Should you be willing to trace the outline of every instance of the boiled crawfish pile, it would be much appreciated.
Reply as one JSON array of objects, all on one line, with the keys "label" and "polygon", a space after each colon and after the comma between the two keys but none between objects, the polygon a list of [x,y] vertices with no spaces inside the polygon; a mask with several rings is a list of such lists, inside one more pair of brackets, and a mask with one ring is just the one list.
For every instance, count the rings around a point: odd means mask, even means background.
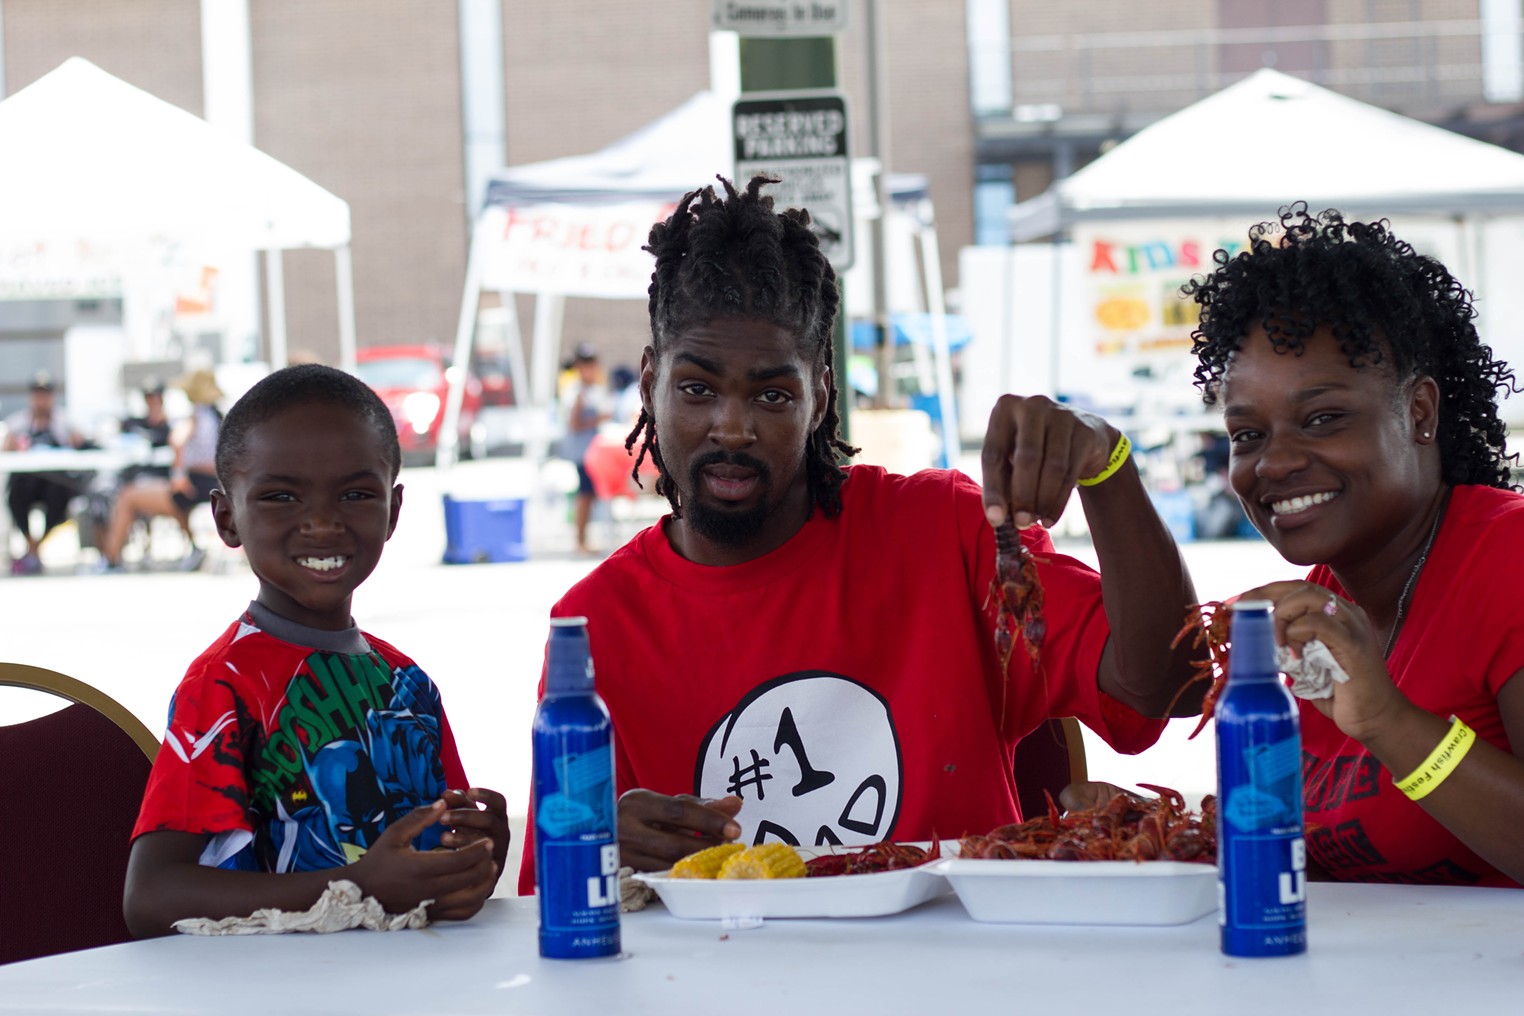
[{"label": "boiled crawfish pile", "polygon": [[1216,701],[1226,682],[1230,649],[1231,611],[1222,601],[1210,601],[1189,607],[1185,624],[1170,646],[1175,649],[1188,638],[1192,640],[1192,648],[1205,649],[1205,656],[1196,661],[1196,674],[1176,694],[1170,705],[1171,709],[1186,689],[1204,681],[1209,682],[1209,688],[1204,698],[1200,721],[1187,739],[1197,736],[1213,716]]},{"label": "boiled crawfish pile", "polygon": [[939,842],[934,841],[929,849],[909,844],[898,844],[885,841],[870,845],[854,852],[818,856],[805,862],[806,876],[811,877],[874,873],[914,867],[941,857]]},{"label": "boiled crawfish pile", "polygon": [[994,530],[997,551],[996,573],[988,595],[997,603],[995,642],[1003,672],[1007,670],[1018,633],[1034,665],[1037,661],[1046,630],[1046,623],[1043,614],[1043,592],[1034,558],[1021,541],[1019,529],[1008,519]]},{"label": "boiled crawfish pile", "polygon": [[1211,795],[1205,798],[1199,816],[1186,807],[1183,797],[1172,789],[1149,784],[1139,785],[1160,795],[1154,800],[1124,792],[1096,808],[1062,814],[1049,795],[1047,815],[994,829],[988,835],[964,837],[960,843],[960,857],[980,859],[1113,860],[1169,860],[1206,863],[1216,863],[1216,801]]}]

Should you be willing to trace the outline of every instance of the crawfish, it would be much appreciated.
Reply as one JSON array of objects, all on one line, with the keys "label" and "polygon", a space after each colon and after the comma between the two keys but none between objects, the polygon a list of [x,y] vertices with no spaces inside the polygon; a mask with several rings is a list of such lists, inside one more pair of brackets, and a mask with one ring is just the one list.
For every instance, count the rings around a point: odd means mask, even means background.
[{"label": "crawfish", "polygon": [[1207,650],[1203,659],[1195,661],[1196,673],[1176,694],[1170,704],[1170,710],[1188,688],[1203,681],[1209,682],[1209,687],[1203,701],[1200,721],[1187,739],[1192,739],[1200,733],[1214,713],[1215,703],[1226,682],[1230,649],[1231,611],[1224,602],[1209,601],[1188,607],[1186,623],[1171,643],[1171,649],[1176,648],[1190,637],[1192,648]]},{"label": "crawfish", "polygon": [[1094,808],[1060,815],[1050,796],[1047,816],[995,829],[989,835],[964,837],[960,845],[960,857],[987,859],[1046,859],[1071,861],[1127,859],[1137,861],[1163,859],[1211,863],[1215,857],[1215,800],[1206,798],[1199,818],[1189,811],[1181,794],[1168,788],[1142,784],[1159,795],[1155,800],[1125,792]]},{"label": "crawfish", "polygon": [[1023,544],[1015,524],[1008,519],[994,530],[996,545],[996,572],[988,596],[997,603],[995,642],[1003,672],[1008,670],[1016,636],[1018,632],[1035,667],[1046,630],[1046,624],[1043,612],[1043,592],[1036,566],[1036,560]]},{"label": "crawfish", "polygon": [[873,844],[851,853],[827,854],[810,859],[805,865],[807,877],[814,877],[873,873],[914,867],[941,857],[939,841],[934,839],[929,849],[909,844],[901,844],[885,841]]}]

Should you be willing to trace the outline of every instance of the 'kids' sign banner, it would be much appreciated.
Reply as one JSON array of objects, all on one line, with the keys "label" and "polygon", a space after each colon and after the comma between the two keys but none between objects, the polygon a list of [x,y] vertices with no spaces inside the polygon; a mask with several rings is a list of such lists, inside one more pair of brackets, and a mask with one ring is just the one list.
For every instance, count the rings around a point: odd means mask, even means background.
[{"label": "'kids' sign banner", "polygon": [[1072,234],[1083,259],[1085,284],[1083,327],[1096,357],[1177,357],[1190,353],[1190,334],[1197,322],[1196,304],[1180,295],[1181,288],[1192,276],[1206,274],[1213,269],[1212,255],[1219,247],[1235,254],[1247,243],[1247,229],[1228,222],[1181,221],[1152,223],[1132,222],[1110,226],[1076,226]]},{"label": "'kids' sign banner", "polygon": [[482,288],[520,292],[542,292],[615,299],[646,298],[655,261],[643,249],[653,225],[669,216],[676,205],[670,203],[640,201],[605,205],[544,204],[488,207],[476,228],[482,231]]}]

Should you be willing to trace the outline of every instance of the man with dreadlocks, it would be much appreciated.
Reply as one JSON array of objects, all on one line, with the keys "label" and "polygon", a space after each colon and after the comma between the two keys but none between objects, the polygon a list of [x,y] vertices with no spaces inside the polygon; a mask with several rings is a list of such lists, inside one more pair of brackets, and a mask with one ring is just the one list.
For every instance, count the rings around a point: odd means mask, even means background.
[{"label": "man with dreadlocks", "polygon": [[[672,513],[602,563],[555,606],[554,615],[587,615],[601,693],[614,719],[622,862],[654,871],[697,849],[736,838],[814,844],[950,838],[1019,819],[1012,755],[1017,741],[1051,716],[1077,716],[1122,751],[1138,752],[1158,738],[1164,712],[1191,674],[1188,651],[1169,646],[1194,595],[1185,568],[1114,427],[1043,398],[1003,397],[992,414],[983,454],[984,488],[956,472],[929,470],[907,477],[841,462],[856,451],[840,438],[831,342],[839,298],[834,273],[803,210],[775,211],[760,176],[739,193],[729,182],[690,193],[649,236],[656,263],[650,290],[651,344],[644,350],[639,384],[644,408],[628,445],[654,460]],[[1047,626],[1038,664],[1018,650],[1003,669],[993,639],[996,605],[988,600],[997,555],[992,524],[1053,522],[1082,477],[1081,496],[1105,576],[1057,554],[1042,527],[1027,528],[1022,539],[1039,560]],[[533,850],[525,849],[519,889],[533,889]]]}]

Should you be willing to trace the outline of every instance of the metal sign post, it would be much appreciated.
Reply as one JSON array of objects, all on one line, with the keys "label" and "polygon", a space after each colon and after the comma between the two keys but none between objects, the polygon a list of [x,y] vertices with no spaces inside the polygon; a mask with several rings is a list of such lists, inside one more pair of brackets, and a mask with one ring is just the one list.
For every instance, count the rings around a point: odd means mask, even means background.
[{"label": "metal sign post", "polygon": [[[714,0],[713,24],[716,31],[739,34],[737,54],[741,98],[734,108],[736,181],[742,185],[757,171],[781,175],[783,183],[769,190],[779,207],[807,207],[818,227],[827,256],[838,272],[853,263],[851,194],[845,104],[838,92],[837,38],[847,25],[849,0]],[[847,392],[847,322],[844,310],[836,317],[832,371],[840,389]],[[851,401],[849,396],[837,403],[842,436],[850,441]]]}]

